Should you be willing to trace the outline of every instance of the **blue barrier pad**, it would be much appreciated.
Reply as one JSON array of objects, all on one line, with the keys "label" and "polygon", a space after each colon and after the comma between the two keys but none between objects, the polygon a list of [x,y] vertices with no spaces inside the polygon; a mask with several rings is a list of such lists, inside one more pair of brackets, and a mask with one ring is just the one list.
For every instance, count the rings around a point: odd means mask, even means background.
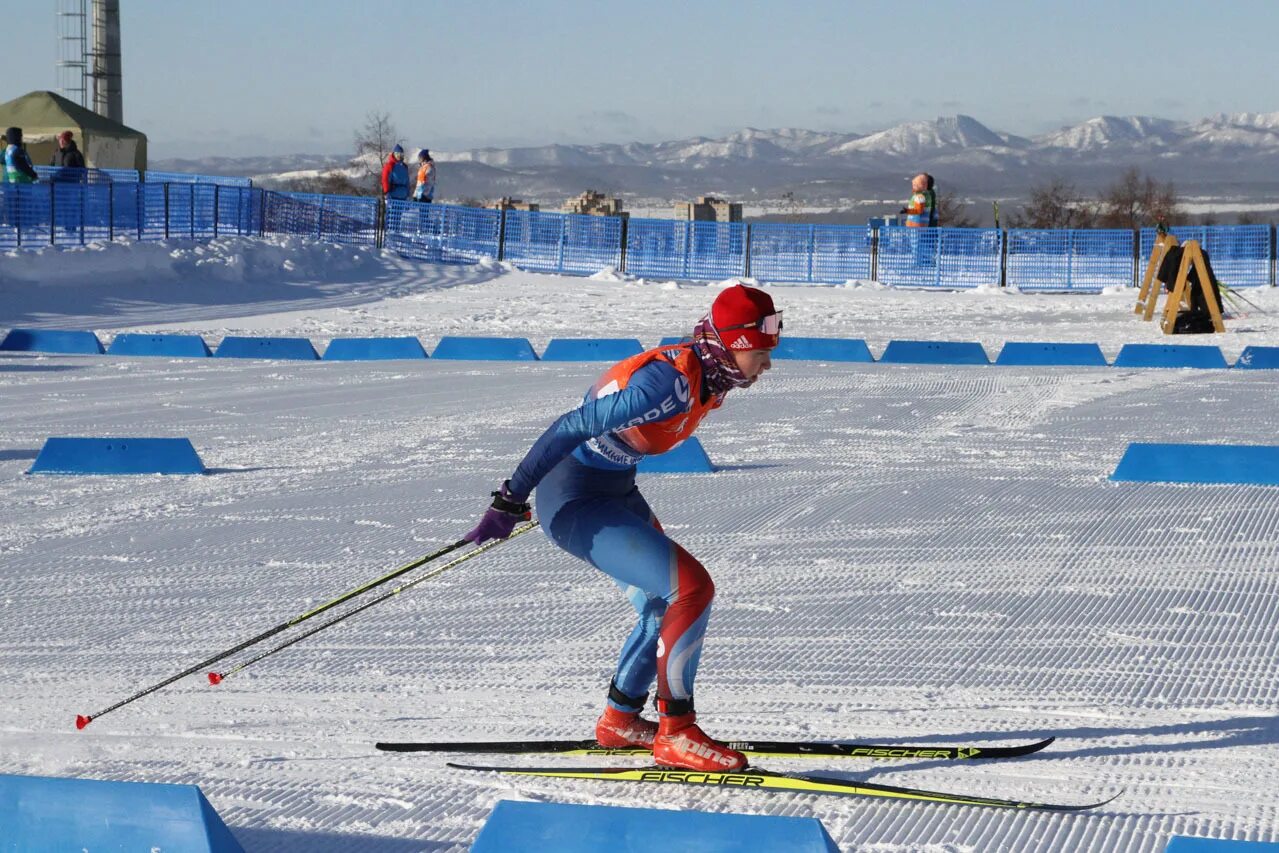
[{"label": "blue barrier pad", "polygon": [[553,338],[541,356],[542,361],[618,361],[641,353],[645,350],[637,339],[583,339]]},{"label": "blue barrier pad", "polygon": [[502,800],[497,804],[471,848],[472,853],[595,853],[604,849],[614,853],[650,853],[655,849],[675,853],[753,853],[757,851],[787,851],[791,853],[838,853],[838,849],[818,819],[767,815],[758,815]]},{"label": "blue barrier pad", "polygon": [[1165,853],[1279,853],[1279,843],[1187,837],[1183,836],[1173,836],[1165,848]]},{"label": "blue barrier pad", "polygon": [[1006,342],[995,363],[999,365],[1016,366],[1108,366],[1104,356],[1098,344],[1090,343],[1012,342]]},{"label": "blue barrier pad", "polygon": [[712,473],[715,469],[697,437],[690,437],[667,453],[645,456],[637,467],[639,473]]},{"label": "blue barrier pad", "polygon": [[530,342],[524,338],[444,336],[440,341],[431,357],[438,359],[477,360],[506,360],[525,361],[538,360]]},{"label": "blue barrier pad", "polygon": [[196,853],[243,853],[243,849],[196,785],[127,782],[32,776],[0,775],[0,825],[3,829],[5,848],[25,851],[114,850],[178,850]]},{"label": "blue barrier pad", "polygon": [[683,343],[691,342],[691,336],[668,336],[661,339],[659,343],[659,347],[663,347],[677,345]]},{"label": "blue barrier pad", "polygon": [[319,356],[308,339],[292,337],[251,337],[229,336],[222,340],[215,353],[215,357],[228,358],[306,360],[318,360]]},{"label": "blue barrier pad", "polygon": [[135,356],[207,357],[211,355],[210,350],[200,335],[156,335],[129,333],[116,335],[106,352],[112,355]]},{"label": "blue barrier pad", "polygon": [[873,362],[874,360],[868,347],[863,339],[838,339],[783,336],[779,344],[772,352],[772,357],[778,359],[797,359],[839,362]]},{"label": "blue barrier pad", "polygon": [[1267,485],[1279,485],[1279,446],[1256,445],[1189,444],[1133,443],[1128,446],[1110,479],[1116,481]]},{"label": "blue barrier pad", "polygon": [[27,474],[203,474],[207,471],[188,438],[115,438],[50,437],[46,441]]},{"label": "blue barrier pad", "polygon": [[100,341],[93,332],[85,331],[13,328],[9,331],[0,345],[0,350],[77,354],[102,354],[104,349]]},{"label": "blue barrier pad", "polygon": [[1178,368],[1182,367],[1203,368],[1224,368],[1228,366],[1219,348],[1214,346],[1148,344],[1124,344],[1112,366],[1119,367],[1155,367]]},{"label": "blue barrier pad", "polygon": [[988,356],[980,344],[975,342],[892,340],[879,360],[884,363],[981,365],[989,364]]},{"label": "blue barrier pad", "polygon": [[427,355],[419,340],[415,336],[368,338],[335,338],[329,344],[324,353],[323,359],[333,361],[426,359]]},{"label": "blue barrier pad", "polygon": [[1242,369],[1279,369],[1279,347],[1257,346],[1247,346],[1240,355],[1235,366]]}]

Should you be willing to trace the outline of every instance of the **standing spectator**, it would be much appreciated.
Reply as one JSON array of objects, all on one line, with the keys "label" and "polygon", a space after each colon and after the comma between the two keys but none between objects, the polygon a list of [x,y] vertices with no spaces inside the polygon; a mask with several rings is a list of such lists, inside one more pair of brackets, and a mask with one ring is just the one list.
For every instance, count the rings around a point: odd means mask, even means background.
[{"label": "standing spectator", "polygon": [[432,203],[435,190],[436,178],[436,172],[434,162],[428,149],[420,149],[417,156],[420,164],[417,175],[417,182],[412,196],[415,201],[427,203]]},{"label": "standing spectator", "polygon": [[906,215],[906,227],[934,227],[937,222],[935,193],[932,188],[934,182],[930,175],[921,172],[911,179],[912,194],[908,203],[899,213]]},{"label": "standing spectator", "polygon": [[409,193],[409,176],[407,167],[404,162],[404,150],[400,144],[396,144],[385,162],[382,172],[382,192],[385,198],[404,200],[408,199]]},{"label": "standing spectator", "polygon": [[22,129],[18,127],[9,127],[5,134],[9,144],[5,147],[4,161],[6,180],[11,183],[34,183],[39,180],[22,141]]},{"label": "standing spectator", "polygon": [[50,165],[56,167],[83,169],[86,165],[83,155],[79,150],[70,130],[65,130],[57,136],[58,148],[52,156]]}]

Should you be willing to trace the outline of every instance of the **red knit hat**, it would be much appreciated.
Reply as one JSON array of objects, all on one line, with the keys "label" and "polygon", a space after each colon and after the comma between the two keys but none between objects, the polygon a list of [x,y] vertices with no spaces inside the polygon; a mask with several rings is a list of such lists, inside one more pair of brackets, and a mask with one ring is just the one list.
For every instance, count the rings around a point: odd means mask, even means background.
[{"label": "red knit hat", "polygon": [[770,349],[778,346],[781,329],[781,312],[775,310],[771,297],[763,290],[738,284],[723,290],[715,300],[711,310],[711,319],[725,347],[734,350]]}]

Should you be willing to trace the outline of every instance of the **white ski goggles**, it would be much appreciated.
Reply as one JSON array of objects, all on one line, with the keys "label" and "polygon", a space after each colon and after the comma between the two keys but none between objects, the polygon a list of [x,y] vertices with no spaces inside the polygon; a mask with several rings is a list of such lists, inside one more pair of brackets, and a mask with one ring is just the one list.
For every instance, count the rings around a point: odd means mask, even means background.
[{"label": "white ski goggles", "polygon": [[726,327],[720,331],[754,328],[766,335],[775,336],[779,335],[783,327],[782,317],[783,311],[777,311],[776,313],[763,317],[759,320],[753,323],[740,324]]}]

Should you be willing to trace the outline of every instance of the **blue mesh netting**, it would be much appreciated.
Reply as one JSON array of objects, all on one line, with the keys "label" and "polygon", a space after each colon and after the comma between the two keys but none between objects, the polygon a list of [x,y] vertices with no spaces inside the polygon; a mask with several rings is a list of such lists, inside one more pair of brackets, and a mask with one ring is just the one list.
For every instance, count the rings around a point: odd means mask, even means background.
[{"label": "blue mesh netting", "polygon": [[628,224],[627,237],[626,272],[640,276],[654,276],[703,280],[714,280],[745,274],[745,226],[739,223],[694,222],[642,219],[632,219]]},{"label": "blue mesh netting", "polygon": [[[1169,229],[1182,243],[1194,238],[1208,254],[1215,276],[1227,286],[1236,287],[1269,285],[1271,281],[1272,232],[1268,225],[1241,225],[1237,226],[1176,226]],[[1137,280],[1143,280],[1153,248],[1156,235],[1155,229],[1141,229]]]},{"label": "blue mesh netting", "polygon": [[503,242],[503,258],[520,267],[528,269],[561,272],[593,273],[605,268],[620,266],[622,220],[617,217],[510,210],[506,214],[505,234]]},{"label": "blue mesh netting", "polygon": [[1007,235],[1006,284],[1023,290],[1098,291],[1107,287],[1132,285],[1134,272],[1133,255],[1134,233],[1125,229],[1054,230],[1011,229]]},{"label": "blue mesh netting", "polygon": [[228,186],[252,187],[252,179],[245,177],[216,176],[177,172],[155,171],[147,170],[145,174],[145,182],[168,183],[217,184]]},{"label": "blue mesh netting", "polygon": [[385,245],[405,257],[438,262],[473,263],[484,257],[495,258],[499,255],[499,232],[502,214],[498,210],[418,203],[410,201],[387,200]]},{"label": "blue mesh netting", "polygon": [[870,229],[864,226],[816,225],[762,223],[750,226],[750,275],[766,281],[826,282],[839,283],[850,280],[869,280],[871,275],[872,244]]},{"label": "blue mesh netting", "polygon": [[269,233],[301,235],[324,241],[362,245],[377,245],[378,203],[376,198],[299,193],[265,192],[265,208],[263,230]]},{"label": "blue mesh netting", "polygon": [[878,280],[889,285],[926,287],[965,288],[999,285],[1002,247],[1002,232],[991,229],[885,227],[879,231]]}]

